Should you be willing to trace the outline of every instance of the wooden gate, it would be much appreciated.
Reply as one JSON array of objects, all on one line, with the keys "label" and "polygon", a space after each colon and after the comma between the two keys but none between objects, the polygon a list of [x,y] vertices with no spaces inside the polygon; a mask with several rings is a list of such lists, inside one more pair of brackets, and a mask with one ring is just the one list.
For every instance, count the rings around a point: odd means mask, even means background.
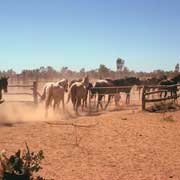
[{"label": "wooden gate", "polygon": [[[146,110],[146,104],[148,103],[159,102],[169,100],[176,100],[179,96],[180,98],[180,95],[176,94],[171,94],[172,90],[172,88],[176,88],[177,86],[177,93],[179,89],[178,88],[180,85],[158,85],[156,86],[145,86],[143,87],[142,98],[142,110]],[[170,93],[170,95],[165,97],[157,97],[160,93]],[[151,95],[156,95],[156,97],[157,98],[152,98],[150,99],[146,97]],[[153,90],[151,93],[150,90],[153,89]]]},{"label": "wooden gate", "polygon": [[[32,101],[34,104],[38,104],[38,96],[39,94],[37,90],[38,89],[38,85],[37,81],[34,81],[32,85],[18,85],[20,84],[16,85],[8,85],[8,93],[5,94],[9,96],[13,95],[11,96],[17,96],[24,95],[31,96],[33,97],[33,101]],[[32,93],[28,92],[11,92],[10,88],[11,89],[12,88],[30,88],[28,89],[32,91]],[[6,102],[28,102],[24,100],[25,101],[20,101],[16,100],[18,101],[13,101],[10,100]],[[30,102],[31,102],[31,101],[27,101]]]}]

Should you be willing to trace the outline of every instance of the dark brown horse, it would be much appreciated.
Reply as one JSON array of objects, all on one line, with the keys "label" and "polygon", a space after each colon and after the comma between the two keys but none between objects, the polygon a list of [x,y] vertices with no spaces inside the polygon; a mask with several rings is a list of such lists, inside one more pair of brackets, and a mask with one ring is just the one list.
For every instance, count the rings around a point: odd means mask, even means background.
[{"label": "dark brown horse", "polygon": [[146,79],[147,80],[141,80],[141,84],[142,86],[138,87],[139,89],[139,99],[141,94],[141,88],[142,90],[143,86],[154,86],[154,87],[149,88],[145,91],[147,92],[154,91],[159,88],[155,87],[161,83],[159,82],[166,80],[167,78],[168,77],[164,75],[159,78],[154,77]]},{"label": "dark brown horse", "polygon": [[9,77],[1,77],[0,80],[0,103],[3,103],[5,101],[3,100],[2,99],[2,89],[6,94],[8,91],[8,81]]},{"label": "dark brown horse", "polygon": [[[101,109],[103,109],[102,100],[104,96],[104,94],[109,93],[110,93],[110,89],[106,89],[106,87],[113,87],[113,83],[111,81],[107,80],[100,80],[96,81],[96,82],[94,86],[95,89],[92,89],[91,92],[93,97],[96,93],[98,94],[98,98],[97,107],[96,106],[98,112],[98,110],[100,105]],[[110,99],[110,98],[111,97],[107,98]],[[102,88],[104,89],[101,89]]]},{"label": "dark brown horse", "polygon": [[[112,80],[113,79],[98,80],[95,84],[94,88],[95,87],[94,91],[92,88],[92,94],[93,94],[97,93],[98,95],[97,111],[99,108],[99,104],[103,110],[102,101],[103,96],[104,98],[104,94],[109,94],[108,99],[108,101],[106,105],[105,106],[105,110],[109,104],[111,99],[114,96],[111,94],[114,94],[122,92],[126,93],[126,103],[128,104],[130,100],[130,92],[132,88],[132,86],[136,85],[140,85],[140,83],[141,83],[139,79],[135,77],[126,77],[128,78]],[[119,89],[111,88],[105,88],[108,87],[123,87],[124,85],[124,88]],[[127,86],[129,86],[130,87],[125,87]],[[103,89],[101,88],[102,86],[103,88]]]},{"label": "dark brown horse", "polygon": [[[160,89],[167,90],[167,91],[164,92],[164,97],[168,97],[167,96],[168,91],[171,93],[171,96],[175,95],[173,96],[177,97],[177,93],[178,89],[177,85],[180,81],[180,74],[178,75],[173,78],[165,80],[163,80],[158,84],[160,85],[169,86],[173,86],[171,87],[160,87]],[[160,97],[162,97],[163,93],[162,94],[161,92]],[[176,97],[175,99],[177,99]]]}]

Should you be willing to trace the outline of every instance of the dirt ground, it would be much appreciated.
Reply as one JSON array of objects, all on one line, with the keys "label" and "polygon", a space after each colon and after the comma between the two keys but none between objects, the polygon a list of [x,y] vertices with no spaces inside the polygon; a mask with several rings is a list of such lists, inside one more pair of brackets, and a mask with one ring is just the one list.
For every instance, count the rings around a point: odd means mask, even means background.
[{"label": "dirt ground", "polygon": [[[1,105],[0,114],[0,150],[5,149],[9,155],[20,148],[25,148],[25,140],[33,151],[43,150],[45,154],[45,159],[42,164],[44,170],[41,170],[40,175],[49,179],[60,180],[170,180],[168,179],[176,180],[180,179],[180,111],[163,114],[143,112],[138,108],[121,109],[120,111],[112,111],[104,112],[90,116],[84,116],[76,117],[73,113],[69,113],[53,116],[51,112],[49,118],[45,120],[42,107],[32,107],[20,104],[5,104]],[[170,114],[172,116],[170,121],[163,120],[163,116],[168,117]],[[72,123],[79,126],[72,126]]]}]

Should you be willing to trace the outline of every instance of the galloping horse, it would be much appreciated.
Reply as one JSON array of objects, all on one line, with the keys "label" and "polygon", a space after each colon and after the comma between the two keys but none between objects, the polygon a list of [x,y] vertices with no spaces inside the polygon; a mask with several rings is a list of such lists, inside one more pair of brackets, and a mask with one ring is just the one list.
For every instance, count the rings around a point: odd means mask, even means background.
[{"label": "galloping horse", "polygon": [[76,113],[78,113],[78,109],[81,104],[81,101],[83,101],[82,104],[82,112],[85,104],[85,102],[87,98],[87,90],[88,92],[87,88],[89,84],[89,79],[87,75],[81,82],[74,82],[71,86],[69,92],[67,103],[68,103],[70,99],[70,97],[73,105],[73,107]]},{"label": "galloping horse", "polygon": [[58,108],[61,101],[62,101],[63,111],[64,109],[64,93],[68,91],[68,80],[64,79],[61,80],[61,81],[54,83],[50,82],[52,83],[46,83],[43,90],[43,95],[41,96],[41,100],[45,100],[45,107],[46,111],[45,115],[47,116],[48,115],[48,111],[49,105],[50,105],[52,101],[54,101],[53,108],[54,110]]},{"label": "galloping horse", "polygon": [[2,100],[2,89],[6,94],[8,91],[8,81],[9,77],[1,77],[0,80],[0,104],[4,102],[4,100]]}]

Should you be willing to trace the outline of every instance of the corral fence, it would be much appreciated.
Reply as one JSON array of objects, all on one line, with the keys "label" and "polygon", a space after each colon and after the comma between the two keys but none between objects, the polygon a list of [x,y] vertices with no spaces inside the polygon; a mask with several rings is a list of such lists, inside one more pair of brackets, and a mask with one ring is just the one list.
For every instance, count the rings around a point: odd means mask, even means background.
[{"label": "corral fence", "polygon": [[[130,98],[130,93],[133,87],[134,86],[119,86],[115,87],[94,87],[89,89],[89,101],[88,99],[89,105],[89,112],[90,114],[93,110],[95,105],[96,106],[95,109],[97,112],[98,108],[97,110],[98,103],[99,103],[97,98],[99,97],[97,96],[104,96],[108,95],[109,97],[109,95],[115,97],[115,95],[119,94],[120,93],[126,93],[126,101],[130,101],[127,99]],[[142,86],[136,86],[136,89],[139,91],[144,87]],[[92,98],[93,97],[95,98]]]},{"label": "corral fence", "polygon": [[[180,94],[177,94],[171,93],[173,88],[177,88],[177,92],[179,91],[180,87],[180,85],[159,85],[149,86],[145,86],[139,85],[141,86],[136,86],[136,90],[140,92],[138,94],[139,98],[140,106],[142,106],[142,110],[146,110],[146,104],[148,103],[152,103],[164,101],[169,100],[175,100],[180,97]],[[129,97],[130,99],[130,93],[133,86],[119,86],[115,87],[95,87],[90,89],[89,92],[89,101],[88,99],[89,105],[89,112],[90,114],[93,110],[95,105],[96,112],[97,110],[97,106],[98,102],[97,98],[99,95],[106,96],[104,95],[109,95],[114,96],[119,93],[126,93],[127,97],[125,98]],[[161,93],[167,93],[167,96],[163,97],[163,94],[162,94],[161,98],[160,95]],[[93,100],[92,98],[94,95],[95,99]],[[141,93],[141,97],[140,95]]]},{"label": "corral fence", "polygon": [[[180,94],[175,94],[179,91],[179,89],[180,85],[158,85],[154,86],[144,86],[142,92],[142,110],[146,110],[146,105],[147,103],[151,103],[160,102],[168,100],[174,100],[174,103],[180,96]],[[166,93],[167,95],[163,97],[163,93]],[[172,92],[176,92],[176,93],[172,93]],[[159,95],[162,94],[162,96]],[[149,98],[150,97],[152,98]]]},{"label": "corral fence", "polygon": [[[33,102],[34,104],[38,104],[38,96],[40,96],[40,94],[38,92],[38,83],[37,81],[33,81],[31,85],[24,85],[18,84],[8,85],[8,93],[5,94],[8,96],[29,96],[33,98],[33,101],[21,100],[22,101],[18,100],[12,101],[13,100],[8,100],[8,102]],[[29,91],[31,92],[23,92],[19,91],[19,92],[12,91],[13,88],[23,89],[23,91],[25,91],[25,89],[31,90]]]}]

